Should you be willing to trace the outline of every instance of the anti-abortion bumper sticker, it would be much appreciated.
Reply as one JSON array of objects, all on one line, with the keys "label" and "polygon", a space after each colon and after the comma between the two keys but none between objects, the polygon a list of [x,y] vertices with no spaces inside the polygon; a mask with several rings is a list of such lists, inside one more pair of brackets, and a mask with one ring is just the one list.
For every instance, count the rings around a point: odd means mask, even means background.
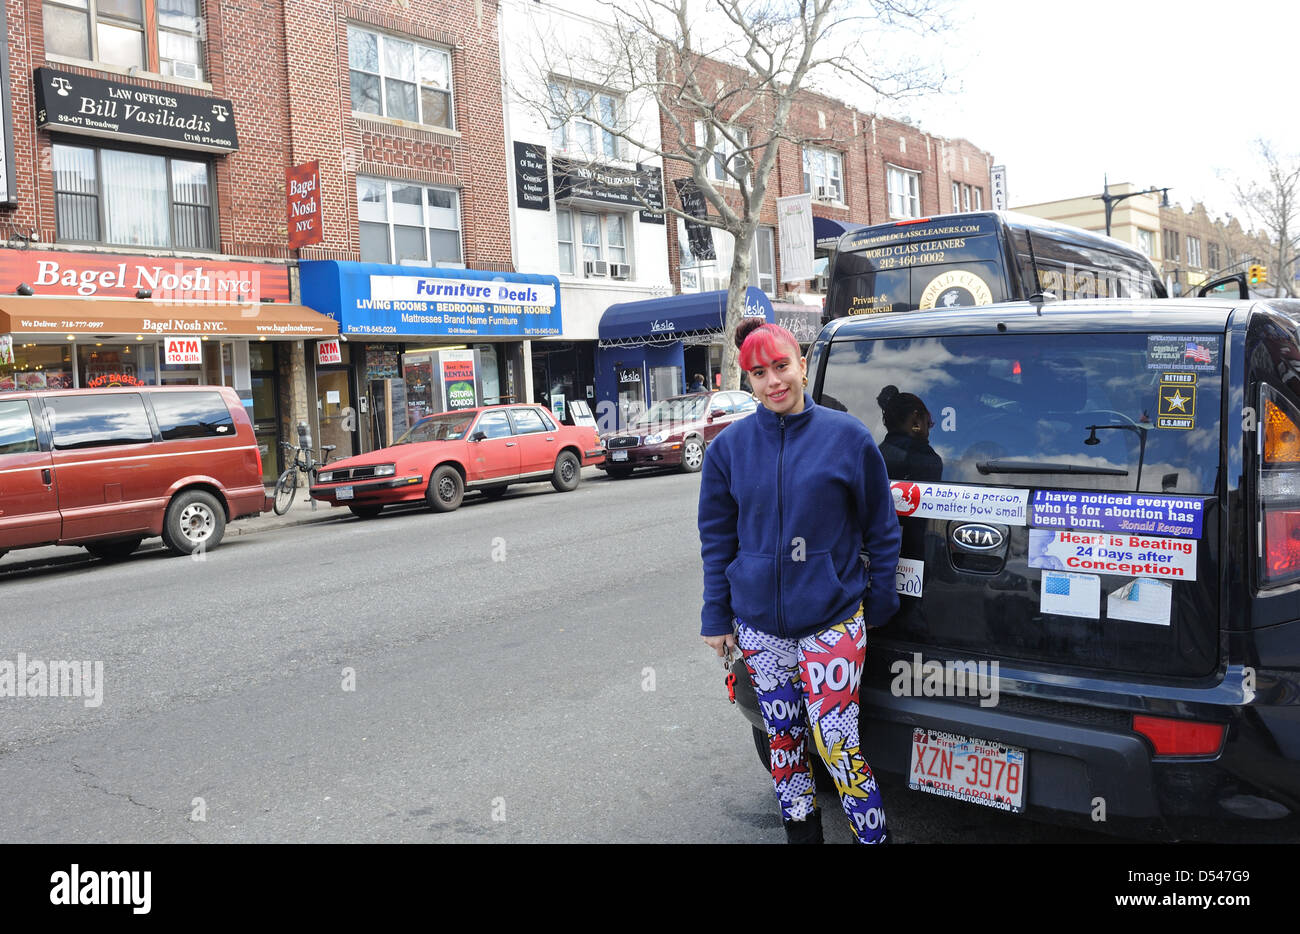
[{"label": "anti-abortion bumper sticker", "polygon": [[1095,575],[1053,571],[1046,571],[1042,574],[1041,585],[1040,609],[1043,613],[1095,619],[1100,618],[1100,578]]},{"label": "anti-abortion bumper sticker", "polygon": [[901,517],[912,517],[993,522],[1005,525],[1026,526],[1028,490],[901,481],[890,484],[896,513]]},{"label": "anti-abortion bumper sticker", "polygon": [[1172,581],[1195,581],[1197,577],[1197,542],[1193,540],[1098,532],[1057,531],[1033,528],[1029,530],[1028,565],[1041,569],[1152,577]]},{"label": "anti-abortion bumper sticker", "polygon": [[1203,499],[1130,493],[1036,490],[1033,499],[1032,525],[1065,529],[1133,533],[1200,539],[1205,504]]},{"label": "anti-abortion bumper sticker", "polygon": [[1165,581],[1146,578],[1138,578],[1127,583],[1117,590],[1109,593],[1107,603],[1107,618],[1114,620],[1120,620],[1166,626],[1170,625],[1172,605],[1172,586]]}]

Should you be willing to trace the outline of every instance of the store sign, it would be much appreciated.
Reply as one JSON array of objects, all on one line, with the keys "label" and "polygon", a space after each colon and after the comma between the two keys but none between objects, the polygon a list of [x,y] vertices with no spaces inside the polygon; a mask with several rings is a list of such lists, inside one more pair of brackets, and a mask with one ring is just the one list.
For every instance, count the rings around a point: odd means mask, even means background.
[{"label": "store sign", "polygon": [[[693,259],[697,261],[716,260],[716,254],[712,236],[712,228],[708,225],[691,221],[684,221],[689,250]],[[693,180],[688,178],[673,179],[684,212],[692,217],[703,218],[707,216],[707,202]]]},{"label": "store sign", "polygon": [[992,205],[993,209],[998,211],[1007,210],[1009,205],[1005,166],[993,166],[991,171]]},{"label": "store sign", "polygon": [[[17,193],[14,167],[13,120],[11,101],[9,46],[7,42],[0,44],[0,119],[4,123],[0,129],[0,205],[17,206]],[[0,4],[0,35],[8,36],[7,21],[7,11],[4,4]]]},{"label": "store sign", "polygon": [[238,149],[232,101],[108,80],[87,75],[42,67],[35,70],[34,77],[37,127],[72,133],[215,152],[230,152]]},{"label": "store sign", "polygon": [[286,171],[286,187],[288,243],[291,249],[298,249],[303,246],[322,242],[323,238],[321,203],[319,197],[319,161],[314,161],[300,166],[289,167]]},{"label": "store sign", "polygon": [[814,236],[810,192],[777,199],[778,227],[778,244],[782,271],[781,282],[805,281],[814,277]]},{"label": "store sign", "polygon": [[547,152],[544,146],[515,141],[514,146],[515,171],[517,204],[519,208],[539,210],[549,210],[550,202],[550,192],[547,171]]},{"label": "store sign", "polygon": [[165,363],[169,365],[202,365],[202,348],[200,339],[196,337],[169,337],[164,339],[165,351]]},{"label": "store sign", "polygon": [[136,298],[138,290],[149,290],[154,300],[169,300],[198,303],[219,302],[257,303],[263,299],[289,302],[289,274],[286,266],[262,263],[181,260],[168,257],[129,256],[56,251],[0,250],[0,294],[12,294],[21,282],[30,285],[37,296],[64,296]]},{"label": "store sign", "polygon": [[336,339],[331,340],[325,340],[317,342],[318,356],[318,365],[342,364],[340,341]]},{"label": "store sign", "polygon": [[551,161],[556,200],[580,199],[643,209],[639,217],[643,222],[664,223],[662,214],[664,207],[661,170],[657,167],[638,165],[635,170],[620,169],[614,166],[553,157]]},{"label": "store sign", "polygon": [[443,389],[444,410],[449,411],[459,409],[474,408],[477,404],[475,373],[474,350],[463,351],[442,351],[438,353],[441,385]]}]

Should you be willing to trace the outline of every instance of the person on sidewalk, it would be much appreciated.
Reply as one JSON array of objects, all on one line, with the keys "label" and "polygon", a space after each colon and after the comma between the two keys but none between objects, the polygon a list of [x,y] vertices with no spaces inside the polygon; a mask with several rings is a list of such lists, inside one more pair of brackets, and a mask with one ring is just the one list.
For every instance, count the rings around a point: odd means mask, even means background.
[{"label": "person on sidewalk", "polygon": [[759,407],[753,416],[732,425],[706,449],[697,517],[704,570],[701,636],[720,657],[739,647],[762,710],[769,738],[773,782],[789,842],[823,842],[805,736],[809,733],[832,778],[856,838],[863,843],[889,842],[880,791],[858,745],[858,701],[869,628],[885,624],[899,607],[895,578],[901,538],[883,458],[865,426],[853,416],[816,405],[806,393],[806,363],[793,336],[784,328],[750,319],[737,329],[740,365],[747,372]]}]

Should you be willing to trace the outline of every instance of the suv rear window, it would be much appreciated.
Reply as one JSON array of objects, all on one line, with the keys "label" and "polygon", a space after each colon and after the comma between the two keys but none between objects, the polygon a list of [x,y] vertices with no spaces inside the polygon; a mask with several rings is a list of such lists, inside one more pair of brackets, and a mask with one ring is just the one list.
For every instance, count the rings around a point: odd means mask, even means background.
[{"label": "suv rear window", "polygon": [[213,437],[233,437],[235,433],[232,416],[223,397],[217,392],[158,392],[150,395],[162,439],[167,440]]},{"label": "suv rear window", "polygon": [[[1168,335],[1139,333],[954,336],[833,342],[821,390],[867,424],[886,458],[892,478],[1012,486],[1065,486],[1078,489],[1213,494],[1219,464],[1220,335]],[[888,406],[891,385],[900,395]],[[893,423],[885,428],[886,407]]]}]

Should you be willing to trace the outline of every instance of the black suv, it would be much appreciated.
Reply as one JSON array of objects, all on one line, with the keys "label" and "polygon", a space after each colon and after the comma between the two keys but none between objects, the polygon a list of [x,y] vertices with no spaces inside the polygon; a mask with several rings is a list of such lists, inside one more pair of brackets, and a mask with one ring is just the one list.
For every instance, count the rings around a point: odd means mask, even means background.
[{"label": "black suv", "polygon": [[[841,404],[868,425],[886,457],[903,532],[899,613],[871,637],[862,690],[862,748],[873,770],[905,780],[910,788],[1043,819],[1131,835],[1186,839],[1274,838],[1296,841],[1300,803],[1300,303],[1207,300],[1026,304],[837,319],[824,328],[809,355],[810,386],[818,402]],[[767,736],[743,667],[737,666],[738,699],[764,753]]]}]

